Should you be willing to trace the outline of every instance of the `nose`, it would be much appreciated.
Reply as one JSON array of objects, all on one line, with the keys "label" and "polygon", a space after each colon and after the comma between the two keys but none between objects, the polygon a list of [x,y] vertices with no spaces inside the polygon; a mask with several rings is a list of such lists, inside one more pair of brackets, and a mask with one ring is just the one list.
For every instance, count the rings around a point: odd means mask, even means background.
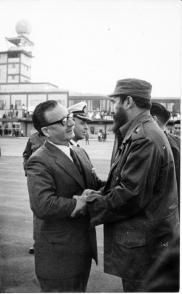
[{"label": "nose", "polygon": [[114,107],[114,112],[116,113],[118,111],[119,107],[118,103],[115,103],[113,109]]},{"label": "nose", "polygon": [[67,123],[67,125],[71,127],[75,125],[75,122],[73,118],[69,117]]}]

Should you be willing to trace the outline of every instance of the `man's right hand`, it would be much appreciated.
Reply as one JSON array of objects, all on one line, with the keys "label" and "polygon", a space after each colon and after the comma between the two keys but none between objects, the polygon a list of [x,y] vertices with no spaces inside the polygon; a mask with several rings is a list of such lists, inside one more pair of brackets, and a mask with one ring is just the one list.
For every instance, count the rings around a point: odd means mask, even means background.
[{"label": "man's right hand", "polygon": [[76,196],[78,197],[73,197],[75,198],[77,202],[75,207],[71,214],[71,217],[75,217],[79,215],[85,215],[86,213],[86,199],[84,197]]}]

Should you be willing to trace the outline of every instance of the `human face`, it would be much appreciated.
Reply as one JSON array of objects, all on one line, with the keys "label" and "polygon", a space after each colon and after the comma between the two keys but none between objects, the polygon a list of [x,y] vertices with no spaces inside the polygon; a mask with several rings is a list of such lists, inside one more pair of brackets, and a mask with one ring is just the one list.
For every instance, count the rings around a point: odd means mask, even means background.
[{"label": "human face", "polygon": [[75,138],[74,136],[75,141],[81,140],[85,138],[85,135],[88,128],[86,121],[80,119],[76,117],[74,118],[75,122],[75,126],[74,128]]},{"label": "human face", "polygon": [[[47,121],[48,124],[52,124],[47,126],[42,128],[42,130],[49,140],[56,144],[63,145],[68,145],[70,140],[74,137],[74,131],[73,131],[75,123],[71,117],[69,118],[68,119],[65,125],[56,121],[59,121],[68,116],[68,110],[64,107],[59,104],[54,108],[45,112],[45,117]],[[54,122],[58,122],[54,124],[53,125]]]},{"label": "human face", "polygon": [[121,127],[128,122],[128,118],[127,111],[125,109],[124,102],[122,103],[119,97],[115,97],[117,98],[112,99],[112,101],[114,104],[114,113],[115,111],[113,118],[113,125],[112,129],[114,133],[117,133],[120,127]]}]

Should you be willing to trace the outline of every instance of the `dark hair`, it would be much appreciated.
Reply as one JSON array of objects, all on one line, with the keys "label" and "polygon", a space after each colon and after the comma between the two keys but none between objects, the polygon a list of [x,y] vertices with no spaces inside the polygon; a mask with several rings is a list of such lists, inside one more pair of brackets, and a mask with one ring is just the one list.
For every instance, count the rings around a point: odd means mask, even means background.
[{"label": "dark hair", "polygon": [[[149,99],[137,96],[132,96],[131,94],[131,98],[132,97],[134,101],[137,106],[138,107],[144,109],[150,110],[152,104],[150,100]],[[120,96],[120,101],[123,103],[129,95],[120,95],[119,98]]]},{"label": "dark hair", "polygon": [[152,106],[150,112],[152,116],[157,116],[159,120],[160,120],[162,124],[166,124],[167,122],[170,118],[170,112],[161,104],[157,102],[152,102]]},{"label": "dark hair", "polygon": [[58,102],[54,100],[49,100],[44,102],[43,102],[37,105],[34,111],[32,116],[32,120],[34,127],[39,133],[39,134],[43,135],[42,131],[41,130],[42,127],[46,126],[48,122],[47,121],[45,117],[45,112],[49,110],[53,109],[57,106]]}]

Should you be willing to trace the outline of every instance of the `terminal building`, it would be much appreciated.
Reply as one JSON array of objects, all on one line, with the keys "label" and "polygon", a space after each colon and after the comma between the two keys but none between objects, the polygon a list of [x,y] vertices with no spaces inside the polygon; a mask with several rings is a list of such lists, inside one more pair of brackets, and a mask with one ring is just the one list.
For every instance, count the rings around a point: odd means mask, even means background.
[{"label": "terminal building", "polygon": [[[6,39],[9,45],[8,49],[4,51],[0,51],[0,135],[28,136],[35,131],[32,124],[32,113],[36,105],[41,102],[51,99],[57,100],[66,107],[82,101],[86,101],[88,114],[92,121],[89,125],[89,130],[91,134],[96,134],[100,129],[106,133],[111,131],[113,117],[113,106],[108,96],[77,93],[70,92],[67,90],[61,89],[56,85],[49,82],[31,82],[31,61],[33,57],[32,52],[33,42],[29,39],[30,29],[30,25],[25,21],[19,21],[16,26],[16,30],[17,36]],[[180,97],[153,97],[152,99],[163,104],[171,113],[173,118],[176,119],[180,117]]]}]

